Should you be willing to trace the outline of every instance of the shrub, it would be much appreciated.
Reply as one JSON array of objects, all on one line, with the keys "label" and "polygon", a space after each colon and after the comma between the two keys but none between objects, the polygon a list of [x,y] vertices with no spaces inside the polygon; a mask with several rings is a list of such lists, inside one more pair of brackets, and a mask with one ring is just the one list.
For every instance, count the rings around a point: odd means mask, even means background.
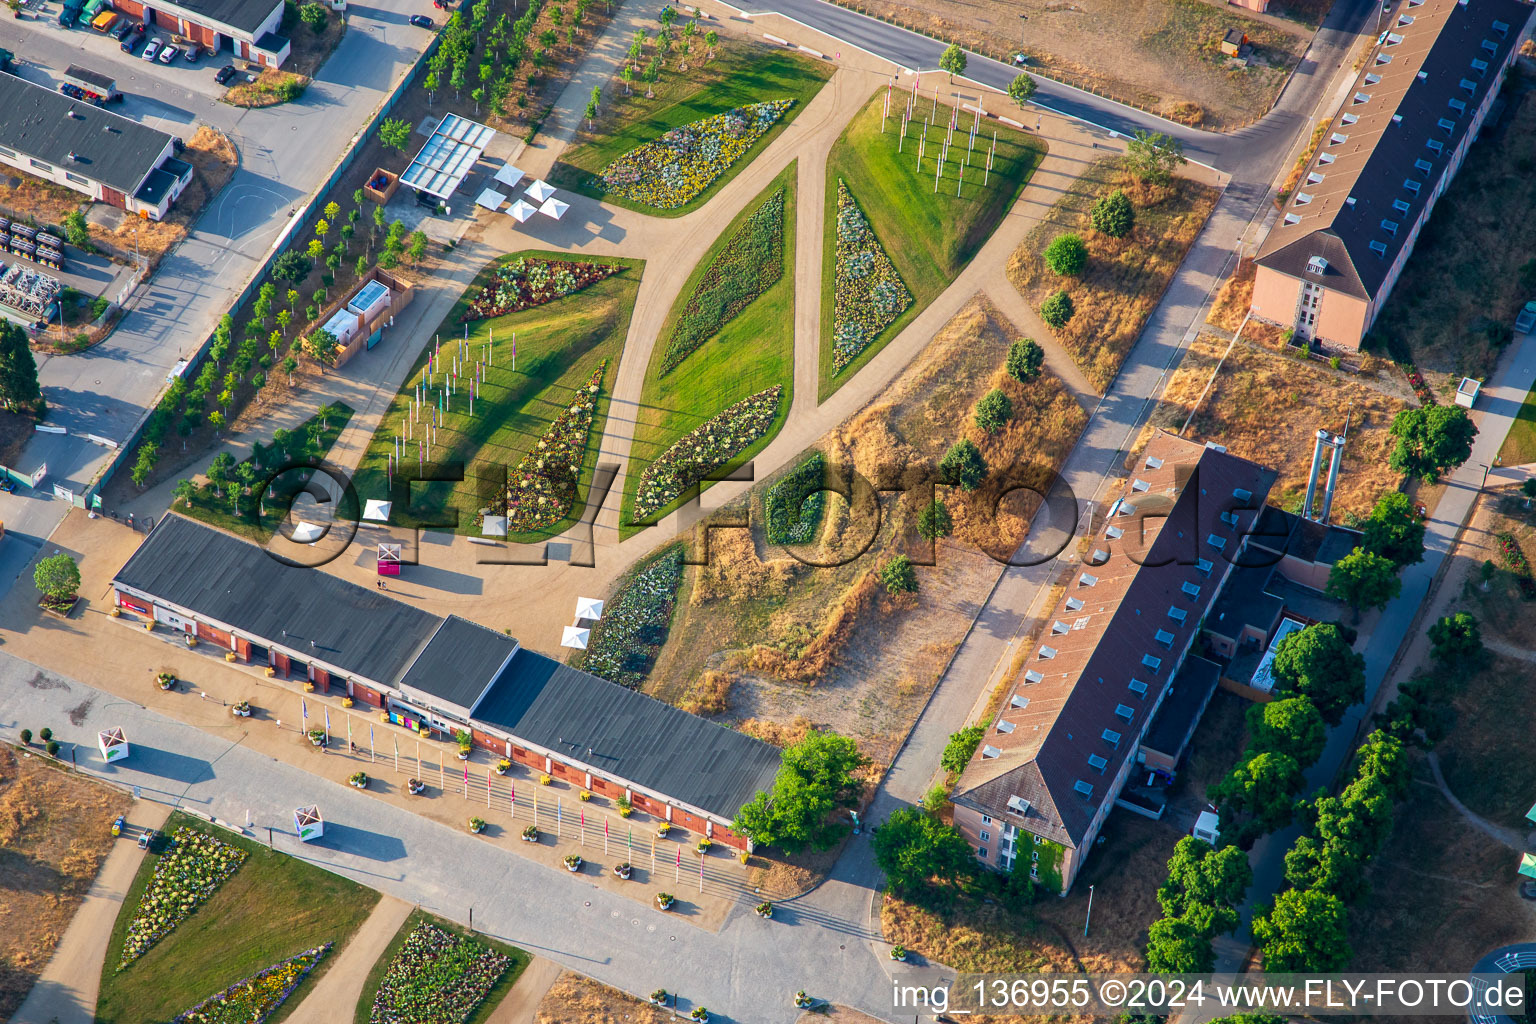
[{"label": "shrub", "polygon": [[941,756],[941,768],[950,773],[959,774],[968,764],[985,733],[985,725],[973,725],[962,729],[951,735]]},{"label": "shrub", "polygon": [[1043,255],[1044,261],[1049,269],[1061,276],[1072,276],[1080,274],[1086,265],[1088,254],[1086,245],[1081,237],[1074,233],[1064,233],[1057,236],[1046,249]]},{"label": "shrub", "polygon": [[274,262],[272,271],[275,278],[282,280],[297,282],[306,279],[313,267],[313,262],[305,255],[296,251],[288,251],[279,256]]},{"label": "shrub", "polygon": [[824,460],[822,452],[814,451],[798,466],[768,489],[764,501],[766,538],[770,543],[785,545],[808,543],[815,535],[825,509],[825,492],[819,489],[823,484]]},{"label": "shrub", "polygon": [[45,746],[46,753],[51,756],[57,757],[61,748],[61,744],[55,740],[49,740]]},{"label": "shrub", "polygon": [[1075,312],[1075,307],[1070,297],[1065,291],[1059,290],[1051,295],[1040,305],[1039,312],[1042,320],[1050,327],[1058,330],[1065,326],[1071,319]]},{"label": "shrub", "polygon": [[951,446],[941,460],[938,466],[947,479],[955,483],[968,492],[976,490],[982,483],[988,471],[987,463],[976,445],[967,439],[962,439]]},{"label": "shrub", "polygon": [[51,741],[53,738],[53,733],[51,728],[45,727],[39,731],[39,739],[45,742]]},{"label": "shrub", "polygon": [[1044,353],[1040,346],[1031,338],[1022,338],[1012,343],[1007,354],[1005,365],[1006,372],[1012,377],[1022,383],[1028,383],[1040,375],[1044,361]]},{"label": "shrub", "polygon": [[1116,189],[1095,202],[1090,212],[1090,222],[1095,230],[1110,237],[1122,238],[1129,234],[1134,225],[1135,215],[1134,207],[1129,197],[1121,189]]},{"label": "shrub", "polygon": [[23,745],[30,745],[33,735],[30,729],[23,728],[19,734],[19,739]]},{"label": "shrub", "polygon": [[906,555],[897,555],[886,562],[880,571],[880,579],[887,592],[892,595],[904,593],[915,593],[918,589],[918,582],[913,563]]},{"label": "shrub", "polygon": [[921,510],[918,517],[917,530],[920,536],[930,541],[949,536],[953,531],[953,519],[946,506],[941,500],[936,499]]},{"label": "shrub", "polygon": [[974,420],[977,427],[989,433],[996,433],[1004,428],[1013,416],[1013,405],[1008,396],[1000,389],[992,389],[977,402],[974,412]]}]

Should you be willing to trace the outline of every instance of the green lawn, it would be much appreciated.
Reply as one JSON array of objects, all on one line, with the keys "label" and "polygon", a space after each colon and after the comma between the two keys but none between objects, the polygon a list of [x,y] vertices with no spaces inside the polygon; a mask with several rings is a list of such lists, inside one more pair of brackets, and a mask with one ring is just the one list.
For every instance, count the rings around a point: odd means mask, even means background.
[{"label": "green lawn", "polygon": [[96,1012],[97,1024],[132,1024],[168,1020],[245,977],[311,947],[331,941],[333,948],[270,1019],[274,1023],[296,1007],[376,905],[380,894],[327,871],[178,812],[170,817],[163,832],[168,835],[185,824],[248,851],[247,860],[202,906],[121,973],[116,971],[127,929],[159,858],[147,854],[123,904],[110,937]]},{"label": "green lawn", "polygon": [[418,909],[409,915],[367,976],[354,1011],[354,1024],[368,1024],[375,996],[387,970],[408,937],[422,921],[427,921],[447,931],[463,936],[472,934],[475,941],[512,958],[513,963],[464,1024],[482,1024],[510,990],[531,960],[531,956],[523,950],[468,931],[452,923]]},{"label": "green lawn", "polygon": [[[623,497],[621,536],[627,537],[642,529],[629,524],[640,477],[646,465],[687,433],[736,402],[778,383],[785,386],[775,427],[729,463],[725,470],[742,464],[767,445],[782,426],[792,402],[794,350],[794,276],[797,161],[793,161],[748,204],[705,252],[680,292],[659,334],[646,374]],[[783,276],[663,378],[665,339],[710,262],[764,200],[779,188],[784,188]],[[658,512],[652,522],[666,516],[680,503],[674,502]]]},{"label": "green lawn", "polygon": [[[919,100],[905,142],[900,142],[898,107],[905,103],[905,92],[892,93],[892,112],[882,137],[881,129],[885,92],[879,89],[834,145],[828,157],[821,307],[820,399],[825,401],[949,285],[990,236],[1046,153],[1046,143],[1025,133],[983,121],[959,197],[958,160],[964,156],[971,115],[963,110],[936,194],[934,186],[938,152],[942,146],[949,108],[939,103],[919,171],[916,147],[933,100]],[[844,179],[913,297],[913,304],[841,371],[833,375],[833,308],[836,265],[837,179]],[[983,187],[985,158],[995,129],[997,145],[993,167]]]},{"label": "green lawn", "polygon": [[1532,389],[1526,396],[1515,420],[1512,424],[1500,450],[1498,458],[1501,465],[1507,466],[1524,465],[1536,461],[1536,389]]},{"label": "green lawn", "polygon": [[[580,517],[595,464],[643,267],[643,260],[578,256],[577,261],[624,266],[621,272],[563,298],[513,314],[468,323],[470,351],[493,342],[493,357],[471,419],[467,390],[456,395],[439,431],[429,463],[462,462],[464,480],[413,485],[408,502],[397,477],[392,521],[400,525],[447,528],[460,533],[480,535],[480,509],[504,497],[506,479],[519,460],[538,443],[578,386],[584,385],[604,358],[608,363],[574,505],[566,519],[536,533],[510,535],[509,540],[531,542],[559,534]],[[421,380],[432,345],[430,340],[371,440],[354,481],[360,499],[383,497],[386,491],[386,461],[409,409],[412,388]],[[497,266],[522,256],[567,259],[570,254],[526,250],[500,258],[483,269],[438,328],[446,358],[451,340],[465,335],[459,316]],[[415,472],[417,427],[416,423],[404,462],[407,472]]]},{"label": "green lawn", "polygon": [[[756,158],[799,114],[830,77],[834,66],[784,49],[759,44],[724,41],[715,59],[707,64],[695,64],[689,73],[668,72],[657,85],[655,99],[646,100],[645,87],[637,82],[631,95],[625,97],[622,84],[615,82],[608,88],[609,108],[596,122],[594,132],[578,132],[577,145],[564,153],[547,178],[553,184],[628,209],[663,217],[679,217],[699,208]],[[673,209],[661,209],[606,194],[590,184],[594,175],[617,157],[677,127],[750,103],[789,98],[796,102],[748,152],[688,203]]]}]

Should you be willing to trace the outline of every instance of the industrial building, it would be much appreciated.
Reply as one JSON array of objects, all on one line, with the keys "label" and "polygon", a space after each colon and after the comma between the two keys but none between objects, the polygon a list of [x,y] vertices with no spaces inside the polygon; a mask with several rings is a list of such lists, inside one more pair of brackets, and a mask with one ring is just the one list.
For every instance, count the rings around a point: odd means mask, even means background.
[{"label": "industrial building", "polygon": [[1323,135],[1294,192],[1257,253],[1251,314],[1293,330],[1296,339],[1326,349],[1357,351],[1391,293],[1436,202],[1455,175],[1487,117],[1506,74],[1530,30],[1534,6],[1527,0],[1400,0],[1385,19],[1376,48],[1366,57],[1352,90]]},{"label": "industrial building", "polygon": [[290,41],[279,34],[285,7],[281,0],[113,0],[112,5],[119,11],[193,40],[215,53],[228,52],[237,57],[271,68],[280,68],[290,55]]},{"label": "industrial building", "polygon": [[0,163],[67,187],[94,199],[154,220],[162,218],[192,179],[193,167],[174,156],[175,140],[171,135],[99,107],[8,75],[0,75]]},{"label": "industrial building", "polygon": [[780,762],[778,748],[526,649],[510,636],[455,616],[441,617],[318,570],[284,564],[253,544],[174,514],[163,517],[113,580],[116,607],[230,651],[240,663],[270,667],[278,677],[308,680],[321,693],[339,691],[360,704],[386,712],[391,722],[413,729],[421,722],[443,735],[468,728],[477,746],[610,799],[626,796],[635,808],[739,850],[751,844],[729,827],[741,805],[771,784]]}]

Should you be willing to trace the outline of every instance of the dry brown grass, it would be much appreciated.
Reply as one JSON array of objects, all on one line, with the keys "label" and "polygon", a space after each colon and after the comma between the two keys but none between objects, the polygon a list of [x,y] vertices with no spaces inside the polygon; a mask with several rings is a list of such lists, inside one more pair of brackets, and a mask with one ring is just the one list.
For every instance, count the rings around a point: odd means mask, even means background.
[{"label": "dry brown grass", "polygon": [[339,43],[347,28],[345,16],[332,13],[328,18],[324,31],[317,35],[303,22],[285,27],[291,46],[289,60],[285,62],[287,70],[301,76],[313,77]]},{"label": "dry brown grass", "polygon": [[[1392,445],[1388,431],[1392,417],[1408,404],[1344,374],[1240,342],[1233,346],[1184,436],[1195,440],[1219,442],[1241,456],[1278,470],[1278,478],[1270,493],[1272,503],[1286,505],[1304,490],[1317,428],[1341,431],[1348,420],[1349,437],[1334,506],[1336,516],[1368,513],[1380,494],[1399,486],[1402,478],[1386,464]],[[1195,340],[1168,384],[1148,427],[1179,431],[1228,346],[1226,339],[1203,334]]]},{"label": "dry brown grass", "polygon": [[665,1024],[673,1019],[671,1013],[571,970],[562,973],[545,995],[537,1008],[535,1021],[540,1024]]},{"label": "dry brown grass", "polygon": [[131,802],[127,795],[45,763],[37,756],[23,757],[8,747],[0,749],[0,1020],[9,1019],[47,963],[113,842],[108,829],[113,817],[126,812]]},{"label": "dry brown grass", "polygon": [[282,104],[298,98],[310,83],[310,77],[288,71],[266,68],[261,71],[254,80],[240,82],[229,89],[223,99],[234,106],[249,108],[263,108]]},{"label": "dry brown grass", "polygon": [[37,178],[8,166],[0,177],[0,209],[7,217],[25,221],[29,219],[40,225],[59,225],[67,213],[81,208],[84,201],[81,194],[63,186]]},{"label": "dry brown grass", "polygon": [[798,1020],[796,1024],[859,1024],[883,1024],[878,1019],[844,1006],[832,1005],[828,1007],[818,1007],[815,1011],[805,1011]]},{"label": "dry brown grass", "polygon": [[92,229],[92,238],[119,259],[131,260],[135,250],[146,259],[152,269],[177,244],[185,237],[208,203],[232,178],[239,164],[238,152],[230,139],[222,133],[208,126],[200,126],[187,142],[181,157],[194,167],[194,176],[165,219],[159,222],[126,216],[115,230],[108,232],[96,227]]},{"label": "dry brown grass", "polygon": [[1240,326],[1251,304],[1256,272],[1256,265],[1252,257],[1242,257],[1232,273],[1222,284],[1207,316],[1207,323],[1229,332],[1235,332]]},{"label": "dry brown grass", "polygon": [[1282,208],[1289,199],[1300,181],[1305,168],[1316,152],[1321,140],[1331,121],[1331,117],[1318,121],[1309,139],[1273,200],[1276,208]]},{"label": "dry brown grass", "polygon": [[782,748],[794,745],[804,739],[813,727],[813,723],[802,715],[787,723],[783,723],[754,719],[747,719],[739,723],[737,727],[741,732]]},{"label": "dry brown grass", "polygon": [[760,645],[753,648],[747,660],[748,667],[753,671],[790,681],[813,682],[828,670],[843,651],[860,619],[881,600],[878,578],[874,572],[868,572],[834,604],[810,641],[793,654],[777,648]]},{"label": "dry brown grass", "polygon": [[[1220,197],[1220,189],[1187,179],[1175,177],[1167,187],[1142,186],[1122,171],[1116,158],[1095,162],[1060,200],[1010,257],[1007,273],[1012,284],[1036,307],[1059,288],[1067,290],[1076,313],[1056,335],[1096,388],[1106,390]],[[1115,239],[1091,230],[1089,215],[1093,202],[1117,188],[1124,189],[1136,205],[1136,226],[1127,238]],[[1078,232],[1088,245],[1089,261],[1082,275],[1062,279],[1047,268],[1041,255],[1052,240],[1062,232]]]},{"label": "dry brown grass", "polygon": [[700,675],[697,681],[679,705],[681,709],[697,715],[716,715],[725,713],[729,706],[729,692],[735,677],[730,672],[716,671],[706,671]]}]

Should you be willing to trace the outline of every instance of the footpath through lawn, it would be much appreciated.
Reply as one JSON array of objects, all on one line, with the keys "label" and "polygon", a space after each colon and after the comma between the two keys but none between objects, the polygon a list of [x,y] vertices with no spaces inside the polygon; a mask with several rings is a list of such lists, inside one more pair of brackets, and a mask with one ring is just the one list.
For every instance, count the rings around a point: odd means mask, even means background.
[{"label": "footpath through lawn", "polygon": [[[607,105],[589,130],[578,130],[575,145],[563,154],[547,178],[552,184],[625,208],[656,216],[679,217],[701,207],[751,162],[795,119],[831,76],[833,66],[787,50],[756,43],[721,39],[712,59],[705,61],[702,42],[694,45],[701,51],[686,72],[670,70],[653,86],[654,98],[647,99],[645,85],[636,80],[628,96],[617,77],[606,87]],[[593,183],[597,174],[612,161],[644,144],[654,142],[669,131],[744,105],[788,99],[794,103],[746,152],[691,200],[675,208],[663,209],[611,195]]]},{"label": "footpath through lawn", "polygon": [[[896,89],[890,93],[890,116],[882,119],[887,93],[879,89],[838,139],[828,156],[821,306],[820,398],[824,401],[945,290],[988,239],[1047,153],[1045,141],[983,119],[966,167],[969,131],[975,115],[961,110],[941,176],[937,172],[953,108],[928,96],[914,100],[915,115],[902,140],[900,115],[910,93]],[[838,258],[839,181],[843,181],[913,300],[873,336],[864,338],[859,353],[834,371],[835,299],[839,275],[858,274],[859,267]],[[990,173],[984,169],[995,132],[996,152]],[[861,279],[875,286],[880,275],[871,274]],[[878,296],[868,296],[865,303],[876,303]]]},{"label": "footpath through lawn", "polygon": [[[331,950],[267,1022],[274,1024],[296,1007],[378,902],[378,893],[327,871],[178,812],[168,820],[163,835],[152,848],[128,892],[109,941],[96,1015],[99,1024],[130,1024],[171,1019],[244,978],[313,947],[333,943]],[[139,910],[140,900],[166,850],[169,836],[185,825],[247,852],[242,865],[185,919],[122,971],[118,970],[128,926]]]},{"label": "footpath through lawn", "polygon": [[[427,469],[446,477],[461,463],[464,479],[415,484],[408,495],[396,474],[392,522],[406,526],[431,526],[479,536],[482,508],[503,509],[508,475],[542,439],[603,361],[607,362],[570,513],[559,521],[534,532],[509,535],[513,541],[530,542],[558,534],[580,515],[593,472],[644,261],[580,256],[576,262],[621,267],[621,271],[557,299],[516,312],[465,322],[460,319],[499,269],[518,260],[569,260],[570,254],[526,250],[491,262],[470,284],[438,329],[443,361],[429,375],[427,362],[437,343],[429,340],[370,441],[354,481],[360,499],[386,497],[386,466],[397,436],[403,437],[415,387],[430,378],[428,406],[436,407],[446,365],[468,329],[469,373],[487,345],[492,353],[471,417],[467,376],[446,408],[427,457]],[[427,415],[412,423],[402,462],[413,475],[418,471],[419,440],[428,433]]]}]

